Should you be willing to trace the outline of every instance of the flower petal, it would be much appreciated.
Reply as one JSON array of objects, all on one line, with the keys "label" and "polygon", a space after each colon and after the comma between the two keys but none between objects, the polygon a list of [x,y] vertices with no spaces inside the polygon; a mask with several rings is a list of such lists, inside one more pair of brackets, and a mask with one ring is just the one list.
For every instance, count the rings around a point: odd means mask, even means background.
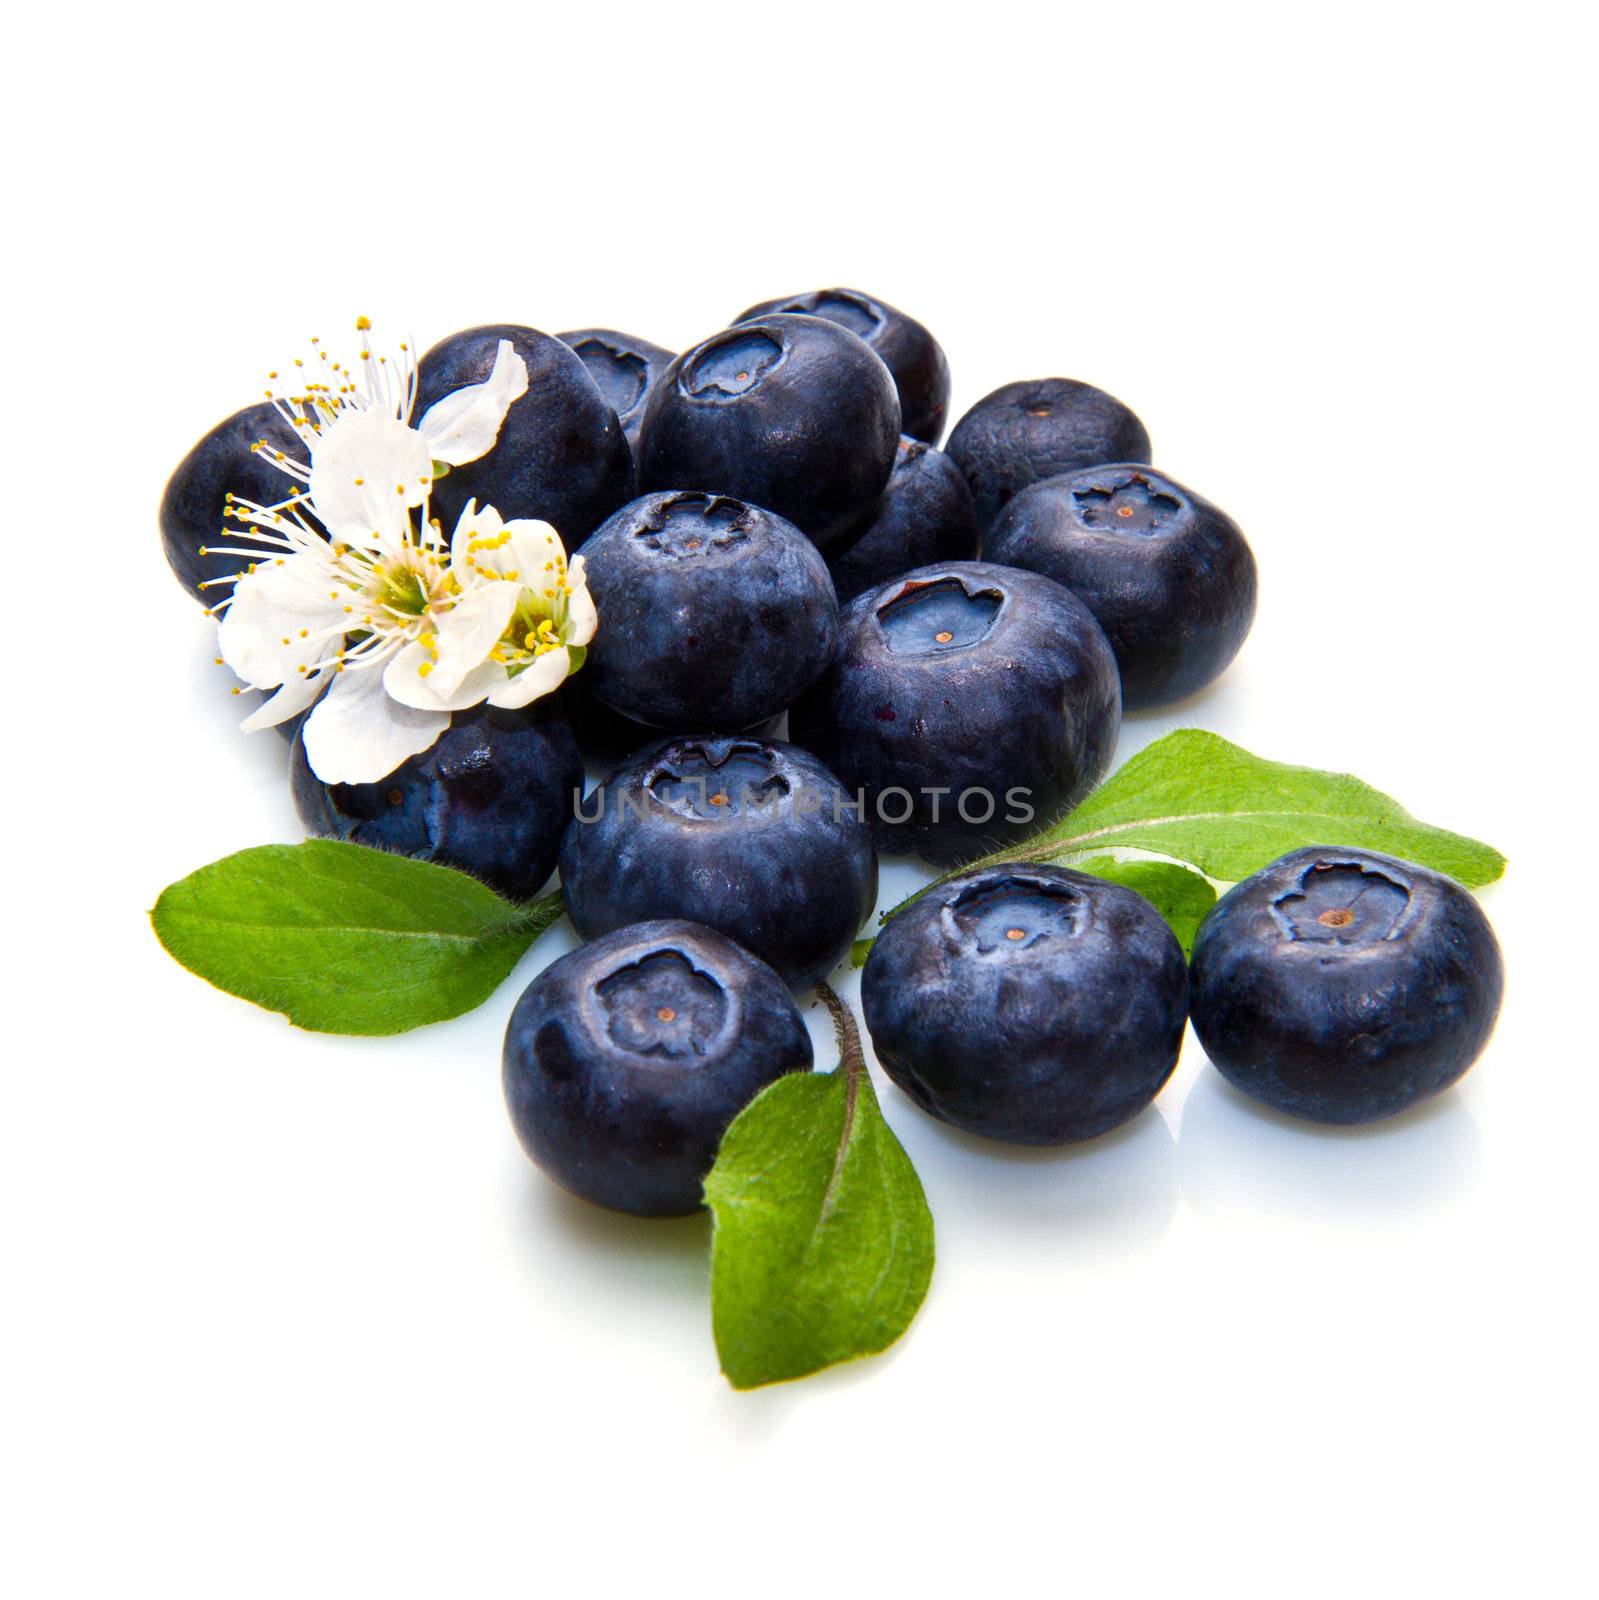
[{"label": "flower petal", "polygon": [[583,558],[579,556],[573,559],[569,575],[568,624],[566,631],[566,643],[573,645],[587,645],[593,637],[598,624],[598,613],[587,586]]},{"label": "flower petal", "polygon": [[340,637],[313,638],[344,620],[344,604],[332,597],[331,587],[338,577],[328,560],[310,552],[265,562],[237,582],[218,631],[219,652],[231,670],[256,688],[271,688],[302,676],[299,668],[313,666],[339,647]]},{"label": "flower petal", "polygon": [[[441,694],[437,688],[430,655],[417,644],[405,647],[391,659],[383,673],[386,692],[401,704],[425,710],[458,711],[478,704],[506,680],[505,667],[499,662],[487,661],[469,671],[449,695]],[[420,670],[425,664],[430,669],[426,674]]]},{"label": "flower petal", "polygon": [[294,717],[314,702],[328,685],[331,672],[301,674],[287,681],[268,699],[254,710],[241,724],[241,730],[248,733],[275,726]]},{"label": "flower petal", "polygon": [[456,466],[479,458],[493,447],[509,407],[528,391],[527,366],[508,339],[498,342],[493,369],[485,382],[457,390],[438,401],[422,417],[417,427],[433,459]]},{"label": "flower petal", "polygon": [[570,658],[565,647],[558,647],[536,657],[526,669],[506,682],[503,688],[492,691],[487,697],[491,705],[507,709],[518,709],[559,687],[570,671]]},{"label": "flower petal", "polygon": [[377,411],[346,411],[313,440],[309,495],[315,513],[332,538],[363,547],[402,542],[410,532],[409,509],[424,502],[432,482],[432,458],[422,435],[390,416]]},{"label": "flower petal", "polygon": [[451,542],[450,561],[453,575],[464,588],[485,575],[492,576],[498,572],[503,547],[491,549],[503,531],[504,525],[497,511],[491,505],[479,509],[475,499],[469,501],[459,518]]},{"label": "flower petal", "polygon": [[520,583],[528,588],[541,613],[549,615],[554,598],[552,592],[564,578],[567,564],[563,545],[556,531],[548,523],[529,519],[518,519],[504,524],[510,539],[504,567],[515,572]]},{"label": "flower petal", "polygon": [[504,581],[486,581],[462,596],[436,623],[437,660],[432,676],[439,679],[434,688],[442,696],[450,696],[468,674],[484,663],[490,652],[498,644],[517,608],[519,585]]},{"label": "flower petal", "polygon": [[369,783],[381,780],[410,757],[429,748],[450,722],[448,713],[422,710],[402,705],[384,692],[383,673],[373,668],[342,671],[306,721],[302,733],[305,754],[313,771],[325,783]]}]

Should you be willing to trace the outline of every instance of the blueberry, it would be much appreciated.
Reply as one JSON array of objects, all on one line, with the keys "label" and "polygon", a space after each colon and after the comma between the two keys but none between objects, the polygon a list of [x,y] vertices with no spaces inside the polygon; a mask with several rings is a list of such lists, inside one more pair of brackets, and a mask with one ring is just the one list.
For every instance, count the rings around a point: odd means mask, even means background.
[{"label": "blueberry", "polygon": [[1195,940],[1192,969],[1194,1026],[1210,1060],[1237,1089],[1281,1111],[1326,1124],[1362,1123],[1393,1115],[1455,1083],[1483,1051],[1497,1016],[1503,988],[1502,960],[1492,929],[1473,897],[1447,877],[1377,852],[1322,846],[1293,851],[1237,885],[1207,914]]},{"label": "blueberry", "polygon": [[1004,508],[983,539],[984,559],[1043,573],[1075,592],[1099,620],[1117,656],[1125,708],[1170,705],[1204,688],[1228,667],[1249,631],[1255,612],[1257,583],[1254,556],[1236,524],[1215,506],[1171,479],[1140,465],[1093,466],[1022,489]]},{"label": "blueberry", "polygon": [[640,477],[645,490],[698,490],[734,496],[786,518],[819,543],[833,541],[861,519],[882,492],[893,465],[900,426],[899,402],[889,370],[860,339],[835,323],[809,316],[768,315],[717,334],[677,357],[648,402],[640,438]]},{"label": "blueberry", "polygon": [[551,523],[570,551],[635,492],[632,455],[620,422],[578,355],[553,336],[518,325],[490,325],[457,332],[435,345],[421,358],[414,419],[456,389],[487,380],[501,340],[509,340],[528,369],[528,391],[509,408],[492,449],[483,457],[455,468],[434,483],[432,509],[448,535],[469,499],[495,508],[504,519],[531,518]]},{"label": "blueberry", "polygon": [[552,701],[537,701],[524,710],[504,710],[483,706],[457,713],[434,745],[376,784],[328,785],[314,776],[297,737],[291,754],[291,788],[297,811],[308,832],[432,861],[470,873],[513,900],[530,899],[547,881],[585,776],[575,739],[565,717]]},{"label": "blueberry", "polygon": [[625,717],[677,731],[741,730],[784,710],[830,664],[836,640],[838,606],[827,568],[815,546],[793,525],[766,511],[727,497],[693,491],[645,495],[609,518],[584,546],[587,581],[602,621],[585,668],[586,688]]},{"label": "blueberry", "polygon": [[1128,889],[1072,871],[1048,866],[1007,865],[976,870],[935,887],[889,921],[875,941],[862,975],[861,1003],[878,1058],[891,1079],[925,1110],[965,1131],[1015,1143],[1052,1145],[1091,1138],[1125,1122],[1151,1102],[1177,1063],[1187,1012],[1187,975],[1180,945],[1150,903]]},{"label": "blueberry", "polygon": [[863,526],[827,550],[828,564],[840,602],[918,567],[940,561],[972,559],[977,553],[979,531],[970,491],[962,474],[947,455],[909,436],[901,436],[893,471],[882,495]]},{"label": "blueberry", "polygon": [[833,775],[807,753],[781,742],[746,738],[681,737],[657,743],[628,760],[584,802],[560,849],[561,881],[572,923],[585,938],[654,917],[679,917],[714,926],[772,965],[796,990],[818,982],[835,967],[877,900],[877,863],[870,831],[851,807]]},{"label": "blueberry", "polygon": [[955,862],[1035,831],[1076,803],[1103,774],[1112,756],[1121,718],[1119,680],[1110,644],[1084,604],[1048,577],[985,563],[955,562],[929,566],[856,597],[841,613],[838,650],[831,670],[790,712],[790,737],[816,754],[851,791],[862,790],[881,849],[917,851],[932,862]]},{"label": "blueberry", "polygon": [[269,402],[260,402],[231,415],[204,436],[177,467],[166,486],[158,515],[166,557],[177,579],[208,608],[228,597],[229,586],[218,584],[202,589],[201,584],[237,573],[248,564],[248,558],[200,552],[201,547],[228,546],[277,553],[249,537],[249,526],[227,517],[227,494],[265,506],[282,502],[295,487],[294,482],[271,464],[270,454],[251,449],[264,438],[270,449],[291,453],[297,460],[305,459],[306,443]]},{"label": "blueberry", "polygon": [[[585,759],[608,769],[647,746],[659,742],[663,730],[624,716],[598,699],[584,686],[590,671],[585,667],[584,671],[567,679],[559,691],[560,700]],[[784,716],[779,714],[750,727],[711,729],[724,734],[741,733],[753,739],[769,739],[781,736]]]},{"label": "blueberry", "polygon": [[702,1184],[729,1123],[756,1094],[783,1075],[810,1070],[814,1057],[806,1026],[781,981],[771,969],[712,928],[663,919],[625,927],[563,956],[538,975],[520,997],[507,1026],[502,1065],[504,1091],[514,1128],[528,1156],[556,1182],[587,1201],[647,1217],[685,1215],[701,1209]]},{"label": "blueberry", "polygon": [[1009,499],[1034,482],[1109,462],[1149,463],[1152,443],[1141,421],[1128,407],[1103,391],[1076,380],[1055,378],[1006,384],[975,404],[957,423],[945,447],[965,475],[973,493],[980,524],[986,528]]},{"label": "blueberry", "polygon": [[636,453],[639,429],[647,399],[673,359],[673,354],[647,341],[609,329],[587,329],[562,333],[556,336],[577,353],[601,393],[617,415],[629,443]]},{"label": "blueberry", "polygon": [[734,320],[736,325],[774,313],[813,315],[844,327],[867,343],[886,365],[894,381],[901,405],[903,432],[926,443],[936,443],[946,422],[950,389],[950,374],[944,352],[925,326],[895,308],[855,289],[832,288],[758,304]]}]

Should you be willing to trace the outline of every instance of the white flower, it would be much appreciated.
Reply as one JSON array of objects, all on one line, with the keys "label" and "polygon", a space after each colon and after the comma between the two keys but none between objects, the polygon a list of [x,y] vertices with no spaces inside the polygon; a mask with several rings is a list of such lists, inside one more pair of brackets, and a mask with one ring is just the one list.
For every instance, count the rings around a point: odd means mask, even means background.
[{"label": "white flower", "polygon": [[274,451],[274,463],[304,487],[276,506],[230,499],[230,515],[276,555],[241,548],[230,552],[251,561],[220,607],[219,658],[254,688],[277,691],[243,725],[248,732],[279,723],[315,705],[302,730],[308,762],[325,783],[375,782],[433,743],[455,711],[488,699],[498,706],[519,706],[552,689],[579,663],[596,622],[578,558],[569,569],[558,535],[540,521],[503,523],[496,512],[469,505],[447,550],[426,510],[437,463],[461,464],[491,448],[506,411],[527,388],[527,368],[508,341],[501,341],[489,379],[445,397],[410,428],[416,371],[405,345],[397,368],[370,353],[361,319],[364,383],[322,355],[328,380],[307,382],[301,395],[274,395],[279,411],[307,440],[308,462]]},{"label": "white flower", "polygon": [[417,710],[453,711],[486,699],[493,705],[516,709],[555,689],[581,662],[598,620],[587,586],[581,555],[568,560],[558,535],[547,523],[531,520],[504,522],[491,506],[479,510],[474,500],[462,512],[451,543],[448,577],[456,596],[431,629],[401,650],[384,670],[385,687],[391,697]]}]

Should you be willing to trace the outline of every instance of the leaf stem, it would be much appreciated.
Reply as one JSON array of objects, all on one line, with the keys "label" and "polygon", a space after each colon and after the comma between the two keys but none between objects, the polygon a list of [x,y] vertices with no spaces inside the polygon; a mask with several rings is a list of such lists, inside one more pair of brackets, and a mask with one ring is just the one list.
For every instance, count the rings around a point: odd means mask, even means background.
[{"label": "leaf stem", "polygon": [[830,1014],[840,1054],[839,1072],[844,1080],[844,1113],[834,1163],[821,1202],[818,1227],[830,1214],[853,1134],[861,1081],[866,1080],[866,1065],[858,1028],[848,1007],[827,982],[817,984],[817,994]]},{"label": "leaf stem", "polygon": [[864,1052],[856,1022],[847,1005],[827,983],[817,984],[816,993],[830,1014],[840,1054],[840,1063],[852,1076],[865,1070]]}]

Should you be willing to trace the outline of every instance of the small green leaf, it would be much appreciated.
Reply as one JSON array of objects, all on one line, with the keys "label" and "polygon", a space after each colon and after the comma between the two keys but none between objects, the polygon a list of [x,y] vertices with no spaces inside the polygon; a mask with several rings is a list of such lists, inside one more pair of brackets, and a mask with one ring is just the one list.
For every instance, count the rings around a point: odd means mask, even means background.
[{"label": "small green leaf", "polygon": [[1072,813],[1037,838],[992,859],[1066,859],[1073,855],[1130,847],[1188,862],[1216,881],[1234,883],[1295,848],[1320,845],[1371,848],[1441,872],[1474,889],[1502,875],[1505,859],[1486,844],[1417,821],[1393,800],[1354,777],[1263,760],[1214,734],[1186,728],[1169,734],[1132,758]]},{"label": "small green leaf", "polygon": [[312,841],[247,849],[202,868],[163,891],[150,915],[156,935],[169,955],[220,989],[285,1015],[294,1024],[314,1031],[366,1035],[392,1034],[458,1015],[480,1004],[499,986],[531,943],[559,919],[564,907],[557,892],[523,907],[508,902],[469,875],[444,867],[340,841]]},{"label": "small green leaf", "polygon": [[921,1184],[910,1160],[881,1115],[853,1019],[837,996],[824,985],[818,991],[832,1014],[843,1058],[834,1073],[788,1075],[770,1086],[734,1119],[704,1188],[714,1219],[712,1262],[712,1323],[722,1370],[735,1388],[746,1389],[808,1375],[831,1365],[884,1350],[907,1328],[925,1296],[934,1262],[933,1224]]},{"label": "small green leaf", "polygon": [[1197,928],[1216,899],[1216,889],[1202,874],[1177,863],[1141,859],[1119,860],[1107,855],[1072,862],[1072,868],[1121,885],[1137,892],[1152,903],[1180,942],[1185,958],[1190,955]]}]

